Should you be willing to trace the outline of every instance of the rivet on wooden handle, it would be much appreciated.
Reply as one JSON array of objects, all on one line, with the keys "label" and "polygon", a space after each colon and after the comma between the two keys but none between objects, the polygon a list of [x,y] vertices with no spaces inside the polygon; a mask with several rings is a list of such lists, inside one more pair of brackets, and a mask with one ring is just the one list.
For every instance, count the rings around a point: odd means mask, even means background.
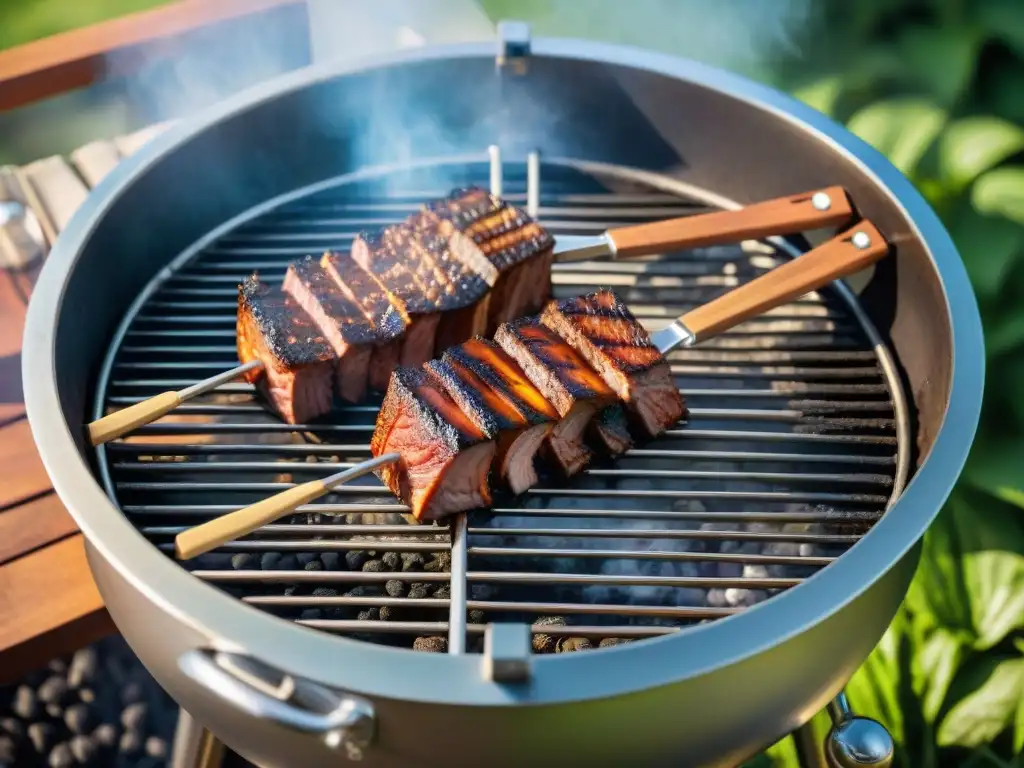
[{"label": "rivet on wooden handle", "polygon": [[879,260],[889,252],[889,245],[878,230],[869,222],[863,221],[844,233],[706,304],[692,310],[680,318],[680,322],[694,335],[694,341],[699,341],[823,287],[835,280],[855,273]]},{"label": "rivet on wooden handle", "polygon": [[853,218],[854,212],[845,190],[839,186],[827,188],[753,204],[740,209],[703,214],[614,229],[607,233],[614,244],[617,257],[649,255],[654,253],[738,242],[772,236],[786,235],[821,228],[845,224]]},{"label": "rivet on wooden handle", "polygon": [[96,446],[117,438],[141,426],[156,420],[181,404],[182,399],[178,391],[167,391],[103,417],[89,424],[87,428],[91,445]]},{"label": "rivet on wooden handle", "polygon": [[266,499],[180,533],[175,540],[175,553],[177,558],[184,560],[192,558],[209,551],[227,542],[238,538],[293,512],[297,507],[315,500],[330,490],[324,480],[314,480],[294,487]]}]

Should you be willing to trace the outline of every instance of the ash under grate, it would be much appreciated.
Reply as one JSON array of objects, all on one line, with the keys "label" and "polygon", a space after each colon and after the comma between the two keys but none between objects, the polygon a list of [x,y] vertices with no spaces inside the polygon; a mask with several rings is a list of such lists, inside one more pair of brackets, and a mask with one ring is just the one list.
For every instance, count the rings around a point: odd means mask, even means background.
[{"label": "ash under grate", "polygon": [[[877,520],[904,481],[898,436],[902,421],[882,350],[854,308],[830,289],[768,313],[698,347],[671,353],[670,362],[691,412],[688,423],[610,463],[597,463],[568,483],[549,477],[520,499],[496,499],[494,509],[471,515],[467,533],[466,603],[470,651],[479,650],[486,621],[533,622],[536,652],[567,651],[653,636],[732,614],[797,584],[842,554]],[[363,640],[433,651],[447,650],[452,550],[448,527],[416,525],[373,476],[360,479],[284,521],[183,565],[197,576],[274,615]],[[234,337],[236,285],[255,268],[267,282],[280,280],[290,259],[331,248],[346,249],[359,231],[398,221],[422,201],[449,191],[429,184],[437,169],[346,182],[291,200],[215,238],[161,283],[128,326],[105,384],[106,404],[119,408],[168,388],[179,388],[236,364]],[[251,385],[230,384],[101,451],[103,470],[122,510],[155,545],[171,554],[173,535],[188,526],[365,459],[380,399],[338,410],[327,422],[304,429],[282,424],[255,402]],[[763,244],[745,244],[614,263],[582,263],[555,266],[554,293],[561,298],[603,286],[615,289],[650,330],[762,273],[786,256]],[[618,225],[702,212],[705,206],[640,182],[626,168],[590,173],[566,165],[544,165],[539,217],[555,234],[593,234]],[[448,185],[487,185],[488,165],[474,162],[444,168]],[[523,203],[528,182],[516,167],[505,166],[503,193]]]}]

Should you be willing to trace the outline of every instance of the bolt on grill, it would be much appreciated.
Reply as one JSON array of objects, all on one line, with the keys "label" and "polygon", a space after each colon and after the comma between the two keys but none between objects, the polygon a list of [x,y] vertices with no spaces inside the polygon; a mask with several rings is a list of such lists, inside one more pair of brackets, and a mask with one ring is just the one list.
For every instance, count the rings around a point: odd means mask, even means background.
[{"label": "bolt on grill", "polygon": [[[698,347],[671,352],[670,364],[689,407],[689,422],[611,462],[597,462],[567,483],[548,476],[520,499],[496,498],[494,508],[448,526],[417,525],[374,476],[363,477],[282,521],[184,564],[197,577],[267,612],[324,631],[426,651],[480,651],[486,623],[510,621],[532,624],[534,652],[569,651],[660,635],[733,614],[798,584],[857,542],[902,490],[908,470],[908,415],[891,356],[849,290],[830,288],[754,319]],[[713,195],[641,171],[566,160],[505,165],[494,153],[351,177],[302,191],[209,235],[149,288],[114,347],[100,381],[99,402],[118,408],[235,366],[236,285],[253,269],[269,282],[280,281],[290,260],[329,249],[346,249],[359,231],[397,222],[422,202],[459,185],[498,183],[506,197],[526,206],[555,234],[595,234],[610,227],[708,211],[717,202]],[[380,401],[340,408],[327,424],[288,426],[255,403],[251,385],[234,383],[176,409],[173,414],[97,450],[106,490],[143,534],[168,554],[179,531],[299,483],[364,461]],[[614,288],[651,331],[798,252],[783,241],[720,247],[621,262],[583,262],[554,266],[554,294],[561,298],[603,286]]]}]

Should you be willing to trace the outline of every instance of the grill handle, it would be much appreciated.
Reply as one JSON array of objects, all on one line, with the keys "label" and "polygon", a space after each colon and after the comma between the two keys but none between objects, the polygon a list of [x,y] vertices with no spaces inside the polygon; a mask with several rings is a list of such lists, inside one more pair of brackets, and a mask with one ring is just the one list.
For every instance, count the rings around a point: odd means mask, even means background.
[{"label": "grill handle", "polygon": [[336,487],[366,474],[383,465],[397,462],[401,457],[396,453],[388,453],[368,460],[321,480],[310,481],[296,486],[263,500],[187,530],[177,535],[175,541],[175,556],[182,560],[190,559],[209,551],[227,542],[241,537],[292,513],[300,506],[321,497]]},{"label": "grill handle", "polygon": [[194,649],[179,657],[178,666],[185,676],[215,696],[223,703],[252,717],[287,729],[317,736],[331,749],[343,749],[350,760],[360,760],[375,738],[375,713],[371,702],[349,694],[341,695],[309,680],[293,677],[240,654]]},{"label": "grill handle", "polygon": [[846,232],[743,285],[687,313],[665,328],[652,334],[652,342],[664,353],[678,346],[690,346],[747,320],[825,286],[835,280],[856,273],[884,257],[891,247],[878,230],[869,221],[862,221]]},{"label": "grill handle", "polygon": [[836,186],[758,203],[740,209],[691,216],[609,230],[606,234],[613,254],[620,257],[642,256],[660,252],[695,248],[789,234],[845,224],[853,218],[855,212],[843,187]]}]

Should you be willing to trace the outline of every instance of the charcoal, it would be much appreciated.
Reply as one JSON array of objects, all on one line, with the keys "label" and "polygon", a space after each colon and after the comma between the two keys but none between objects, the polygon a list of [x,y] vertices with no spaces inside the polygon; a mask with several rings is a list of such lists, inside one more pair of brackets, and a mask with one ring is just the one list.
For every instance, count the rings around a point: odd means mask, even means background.
[{"label": "charcoal", "polygon": [[62,657],[57,657],[50,660],[47,664],[47,670],[54,673],[64,675],[68,670],[68,663]]},{"label": "charcoal", "polygon": [[256,566],[256,558],[251,553],[245,552],[241,552],[231,556],[231,566],[236,570],[253,570]]},{"label": "charcoal", "polygon": [[127,756],[135,756],[141,751],[143,744],[142,737],[138,732],[132,731],[127,731],[122,734],[118,744],[118,750],[120,754]]},{"label": "charcoal", "polygon": [[420,651],[438,653],[446,653],[448,649],[447,639],[443,637],[430,636],[418,637],[413,641],[413,650]]},{"label": "charcoal", "polygon": [[81,735],[86,733],[90,730],[93,724],[92,714],[88,706],[84,704],[77,704],[68,708],[64,713],[64,721],[69,730],[73,733]]},{"label": "charcoal", "polygon": [[381,621],[393,621],[398,620],[399,609],[391,606],[383,606],[379,608],[379,616]]},{"label": "charcoal", "polygon": [[365,562],[362,567],[363,572],[378,573],[385,572],[386,568],[382,560],[378,559],[372,559]]},{"label": "charcoal", "polygon": [[424,556],[418,552],[407,552],[401,554],[403,572],[419,572],[424,570],[425,560]]},{"label": "charcoal", "polygon": [[28,737],[32,744],[33,748],[38,754],[43,755],[48,754],[55,741],[56,735],[56,729],[53,724],[46,722],[35,722],[28,726],[27,731]]},{"label": "charcoal", "polygon": [[81,735],[75,735],[70,742],[70,750],[75,759],[78,763],[83,765],[92,760],[97,751],[96,746],[88,737]]},{"label": "charcoal", "polygon": [[335,571],[341,569],[341,555],[337,552],[325,552],[320,554],[320,559],[323,564],[325,569],[331,571]]},{"label": "charcoal", "polygon": [[66,702],[68,697],[69,687],[68,682],[61,676],[57,675],[53,675],[46,680],[38,689],[37,694],[39,701],[45,704],[62,704]]},{"label": "charcoal", "polygon": [[405,597],[408,594],[409,588],[407,583],[401,580],[393,579],[386,582],[385,586],[385,590],[389,596],[397,598]]},{"label": "charcoal", "polygon": [[424,570],[430,572],[449,572],[451,569],[451,555],[448,551],[437,554],[436,558],[425,564]]},{"label": "charcoal", "polygon": [[558,639],[555,649],[555,653],[562,653],[579,651],[591,649],[594,647],[590,639],[583,637],[563,637]]},{"label": "charcoal", "polygon": [[292,554],[286,554],[281,557],[277,567],[278,570],[286,571],[299,570],[298,559]]},{"label": "charcoal", "polygon": [[[533,634],[532,645],[534,652],[539,653],[551,653],[555,652],[558,638],[543,633]],[[564,618],[557,616],[544,616],[539,618],[533,623],[543,626],[565,626],[566,623]]]},{"label": "charcoal", "polygon": [[369,607],[359,612],[357,616],[358,620],[363,621],[375,621],[380,619],[379,609],[376,607]]},{"label": "charcoal", "polygon": [[279,569],[282,558],[281,554],[277,552],[265,552],[261,557],[260,564],[260,568],[267,571]]},{"label": "charcoal", "polygon": [[322,611],[318,608],[307,608],[302,611],[300,615],[300,620],[318,620],[322,618]]},{"label": "charcoal", "polygon": [[467,618],[468,623],[473,624],[481,624],[485,622],[485,616],[483,611],[478,609],[473,609],[468,611]]},{"label": "charcoal", "polygon": [[168,752],[167,743],[163,740],[154,736],[150,736],[145,743],[145,752],[150,757],[158,759],[162,759],[166,757]]},{"label": "charcoal", "polygon": [[310,571],[323,571],[324,567],[323,563],[318,559],[312,560],[306,563],[303,570]]},{"label": "charcoal", "polygon": [[139,731],[143,726],[148,712],[148,708],[145,702],[139,702],[130,705],[123,710],[121,714],[121,722],[124,728],[129,731]]},{"label": "charcoal", "polygon": [[93,689],[87,688],[81,688],[78,692],[79,699],[82,703],[89,704],[95,703],[96,699],[96,693]]},{"label": "charcoal", "polygon": [[38,710],[38,703],[36,695],[32,688],[24,684],[19,686],[15,692],[12,710],[15,714],[25,720],[32,720],[35,716]]},{"label": "charcoal", "polygon": [[401,569],[402,563],[402,559],[399,553],[395,552],[386,552],[381,558],[388,572],[397,572]]},{"label": "charcoal", "polygon": [[74,764],[75,760],[68,743],[62,742],[53,747],[48,758],[48,765],[52,768],[71,768]]},{"label": "charcoal", "polygon": [[629,643],[630,640],[623,638],[616,638],[605,638],[601,640],[598,647],[601,648],[612,647]]},{"label": "charcoal", "polygon": [[9,736],[0,736],[0,764],[5,765],[14,765],[17,758],[17,743],[13,737]]},{"label": "charcoal", "polygon": [[439,599],[450,599],[451,595],[451,589],[449,584],[443,584],[438,587],[434,593],[433,597]]},{"label": "charcoal", "polygon": [[412,599],[423,599],[430,596],[430,585],[422,582],[413,582],[411,585],[407,596]]},{"label": "charcoal", "polygon": [[328,598],[333,598],[338,596],[338,592],[336,589],[327,587],[319,587],[313,590],[312,595],[313,597]]},{"label": "charcoal", "polygon": [[365,562],[369,559],[367,553],[361,550],[351,550],[345,553],[345,560],[349,570],[358,571],[362,569]]},{"label": "charcoal", "polygon": [[493,600],[497,590],[492,585],[486,584],[470,584],[469,589],[470,599],[482,601]]},{"label": "charcoal", "polygon": [[63,708],[58,704],[47,704],[45,707],[45,712],[49,717],[57,719],[61,719],[63,714]]},{"label": "charcoal", "polygon": [[25,730],[21,721],[16,718],[9,717],[0,719],[0,731],[8,735],[17,740],[23,737]]},{"label": "charcoal", "polygon": [[299,586],[295,585],[288,585],[284,590],[284,596],[289,597],[293,596],[297,594],[299,590]]},{"label": "charcoal", "polygon": [[108,748],[115,746],[118,742],[119,736],[118,729],[115,725],[108,723],[104,723],[97,727],[92,735],[92,740],[101,747]]},{"label": "charcoal", "polygon": [[382,591],[378,585],[359,585],[346,592],[344,596],[351,597],[378,597],[382,595]]},{"label": "charcoal", "polygon": [[310,553],[299,553],[295,556],[300,566],[304,568],[309,563],[319,559],[318,555],[315,553]]}]

